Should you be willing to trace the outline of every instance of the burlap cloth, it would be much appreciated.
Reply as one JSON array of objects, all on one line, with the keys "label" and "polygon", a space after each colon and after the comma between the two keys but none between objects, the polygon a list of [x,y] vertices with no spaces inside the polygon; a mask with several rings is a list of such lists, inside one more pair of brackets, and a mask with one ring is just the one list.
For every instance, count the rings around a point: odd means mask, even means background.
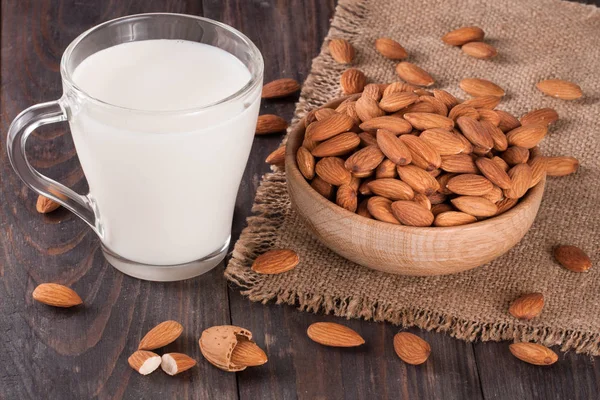
[{"label": "burlap cloth", "polygon": [[[494,262],[471,271],[449,276],[429,277],[405,277],[376,272],[347,261],[326,248],[310,235],[290,206],[283,172],[276,172],[265,176],[256,196],[254,212],[235,247],[225,275],[253,301],[293,304],[306,311],[330,313],[349,318],[361,318],[445,332],[463,340],[532,340],[591,355],[600,355],[600,160],[600,100],[600,12],[596,7],[553,0],[518,0],[482,1],[460,0],[412,1],[340,0],[327,38],[346,38],[356,47],[357,55],[354,64],[374,82],[396,81],[395,62],[383,58],[374,49],[374,39],[383,36],[392,37],[404,45],[413,61],[431,73],[438,87],[464,98],[457,84],[464,77],[486,78],[504,87],[508,95],[499,107],[518,116],[534,108],[551,107],[558,111],[560,118],[540,147],[545,155],[573,155],[581,161],[581,167],[575,175],[549,179],[540,211],[532,228],[519,245]],[[311,73],[304,85],[296,111],[296,121],[312,109],[339,95],[339,77],[346,67],[335,63],[329,54],[325,41],[320,54],[313,61]],[[445,45],[440,39],[446,31],[471,24],[485,28],[487,42],[497,47],[499,55],[491,61],[479,60],[466,56],[459,49]],[[274,276],[257,275],[249,267],[256,256],[272,248],[291,248],[298,252],[301,262],[293,271]],[[551,249],[558,244],[574,244],[585,250],[595,264],[588,273],[575,273],[562,268],[553,260]],[[530,322],[520,322],[507,313],[510,302],[521,294],[534,291],[542,292],[547,300],[542,315]],[[573,102],[552,99],[539,93],[534,86],[537,81],[554,77],[576,81],[584,90],[584,98]]]}]

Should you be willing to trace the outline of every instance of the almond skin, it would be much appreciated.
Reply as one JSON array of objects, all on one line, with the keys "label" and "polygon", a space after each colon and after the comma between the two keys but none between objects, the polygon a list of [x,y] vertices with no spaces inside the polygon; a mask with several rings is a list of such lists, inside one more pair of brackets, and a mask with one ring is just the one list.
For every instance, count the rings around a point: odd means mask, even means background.
[{"label": "almond skin", "polygon": [[407,62],[400,62],[396,67],[396,72],[401,79],[413,85],[422,86],[432,86],[435,82],[431,75],[421,68],[414,64]]},{"label": "almond skin", "polygon": [[377,130],[377,143],[380,149],[385,156],[394,163],[398,165],[407,165],[411,163],[412,159],[411,151],[402,140],[398,139],[392,132],[382,129]]},{"label": "almond skin", "polygon": [[428,171],[432,171],[440,167],[442,163],[441,157],[434,147],[424,140],[419,137],[411,135],[400,136],[400,140],[410,151],[413,164]]},{"label": "almond skin", "polygon": [[469,174],[475,174],[480,173],[473,159],[470,155],[466,154],[458,154],[456,155],[442,156],[441,170],[452,173]]},{"label": "almond skin", "polygon": [[424,363],[428,358],[431,352],[430,346],[426,341],[419,337],[408,332],[400,332],[394,336],[393,345],[394,345],[394,349],[399,358],[405,362],[412,365],[419,365]]},{"label": "almond skin", "polygon": [[456,194],[470,196],[482,196],[492,191],[493,185],[490,181],[482,176],[473,174],[461,174],[454,177],[449,180],[446,187],[451,191]]},{"label": "almond skin", "polygon": [[349,131],[354,125],[354,121],[348,116],[344,114],[336,113],[325,119],[311,123],[306,131],[306,137],[311,140],[320,141],[326,140],[335,136],[341,133]]},{"label": "almond skin", "polygon": [[549,79],[537,83],[536,86],[540,91],[549,96],[565,100],[574,100],[580,98],[583,94],[581,88],[576,84],[565,80],[555,79]]},{"label": "almond skin", "polygon": [[49,213],[59,208],[60,204],[42,195],[39,195],[36,204],[36,209],[38,213],[44,214]]},{"label": "almond skin", "polygon": [[341,75],[340,82],[341,87],[344,94],[351,94],[358,93],[362,92],[366,84],[366,77],[364,73],[360,70],[355,68],[348,69]]},{"label": "almond skin", "polygon": [[554,109],[550,108],[541,108],[543,109],[534,110],[528,113],[521,117],[520,122],[522,126],[529,125],[543,125],[548,126],[556,122],[559,118],[558,113]]},{"label": "almond skin", "polygon": [[262,99],[268,99],[286,97],[297,92],[300,88],[300,84],[296,80],[288,78],[282,78],[270,82],[264,85],[262,91]]},{"label": "almond skin", "polygon": [[538,145],[545,136],[547,132],[547,126],[543,124],[532,124],[530,125],[525,125],[515,129],[507,133],[506,137],[509,145],[522,147],[530,149]]},{"label": "almond skin", "polygon": [[438,181],[426,171],[413,165],[408,165],[406,166],[398,166],[397,171],[402,181],[408,184],[415,192],[424,194],[428,196],[436,192],[440,187]]},{"label": "almond skin", "polygon": [[402,200],[393,202],[391,206],[393,215],[404,225],[422,227],[431,226],[434,220],[434,217],[430,210],[415,202],[411,201]]},{"label": "almond skin", "polygon": [[591,260],[584,251],[575,246],[569,245],[563,245],[555,247],[554,251],[554,257],[562,266],[571,271],[576,272],[587,272],[592,266]]},{"label": "almond skin", "polygon": [[396,92],[385,96],[384,95],[379,104],[380,108],[385,111],[391,113],[395,112],[412,104],[416,102],[420,98],[416,94],[408,92]]},{"label": "almond skin", "polygon": [[512,302],[509,308],[509,313],[516,318],[528,321],[540,315],[544,306],[544,298],[542,293],[530,293],[521,296]]},{"label": "almond skin", "polygon": [[525,362],[536,365],[550,365],[555,363],[558,359],[557,354],[548,348],[540,344],[534,343],[514,343],[509,346],[510,352],[517,358]]},{"label": "almond skin", "polygon": [[439,128],[436,128],[423,131],[419,137],[420,139],[425,141],[433,147],[440,156],[460,154],[467,150],[463,141],[458,136],[447,130]]},{"label": "almond skin", "polygon": [[478,168],[485,177],[494,184],[498,186],[503,189],[508,189],[512,186],[512,182],[509,176],[497,163],[490,159],[485,157],[479,157],[475,162]]},{"label": "almond skin", "polygon": [[382,162],[385,156],[377,146],[368,146],[352,154],[345,162],[345,168],[353,173],[360,173],[372,171]]},{"label": "almond skin", "polygon": [[461,49],[464,53],[475,58],[482,59],[489,59],[494,57],[498,54],[496,48],[486,43],[482,42],[470,42],[463,45]]},{"label": "almond skin", "polygon": [[285,162],[285,154],[286,150],[285,145],[283,145],[278,148],[268,155],[265,161],[267,163],[271,165],[283,166]]},{"label": "almond skin", "polygon": [[82,304],[83,302],[77,293],[73,290],[63,285],[52,283],[42,283],[35,288],[32,294],[33,299],[44,304],[56,307],[67,308]]},{"label": "almond skin", "polygon": [[148,332],[141,340],[138,346],[138,350],[153,350],[168,345],[177,339],[183,331],[183,326],[176,321],[168,320],[157,325]]},{"label": "almond skin", "polygon": [[494,96],[501,97],[505,95],[505,91],[501,87],[490,81],[484,79],[474,78],[467,78],[462,80],[459,84],[460,88],[469,94],[475,97],[488,96]]},{"label": "almond skin", "polygon": [[365,343],[364,339],[357,333],[353,330],[345,326],[336,323],[324,322],[318,322],[310,325],[307,330],[307,334],[309,338],[318,343],[326,346],[337,347],[356,347]]},{"label": "almond skin", "polygon": [[405,113],[403,117],[416,129],[420,130],[424,130],[436,128],[441,128],[450,129],[454,127],[454,121],[450,118],[446,117],[433,113],[410,112],[412,113]]},{"label": "almond skin", "polygon": [[336,195],[336,204],[341,207],[351,212],[355,212],[357,208],[358,203],[357,194],[355,190],[349,185],[341,185],[338,189]]},{"label": "almond skin", "polygon": [[161,357],[153,352],[141,350],[138,350],[131,355],[128,359],[128,362],[131,368],[132,368],[142,375],[147,375],[156,370],[161,364]]},{"label": "almond skin", "polygon": [[397,179],[387,178],[376,179],[368,183],[368,186],[372,193],[378,196],[382,196],[391,200],[411,200],[415,195],[411,187],[407,184]]},{"label": "almond skin", "polygon": [[490,217],[496,214],[498,208],[495,204],[488,200],[482,197],[470,196],[462,196],[454,198],[450,202],[459,210],[476,217]]},{"label": "almond skin", "polygon": [[319,176],[315,176],[312,180],[310,184],[313,189],[327,199],[331,199],[333,195],[334,191],[334,186],[331,184],[325,181],[321,178]]},{"label": "almond skin", "polygon": [[350,132],[346,132],[337,135],[317,145],[311,152],[314,157],[323,157],[338,156],[346,154],[357,148],[360,144],[360,138],[356,133]]},{"label": "almond skin", "polygon": [[162,356],[161,364],[160,365],[162,370],[169,375],[173,376],[185,371],[195,366],[197,363],[196,361],[187,355],[182,353],[167,353]]},{"label": "almond skin", "polygon": [[449,32],[442,37],[442,41],[443,41],[447,44],[455,46],[461,46],[469,42],[482,41],[484,37],[485,33],[481,28],[474,26],[469,26],[467,27],[462,27]]},{"label": "almond skin", "polygon": [[315,159],[311,152],[304,147],[300,147],[297,152],[296,159],[299,169],[303,176],[308,180],[314,179],[315,173]]},{"label": "almond skin", "polygon": [[391,132],[396,135],[404,134],[412,132],[412,125],[407,121],[402,118],[395,117],[391,116],[382,116],[380,117],[374,118],[360,124],[360,128],[361,130],[375,133],[379,129],[384,129]]},{"label": "almond skin", "polygon": [[511,187],[508,189],[504,189],[504,193],[505,197],[512,198],[520,198],[526,193],[530,186],[532,181],[532,172],[531,168],[528,164],[522,163],[524,164],[518,164],[509,170],[508,174],[511,179],[512,183]]},{"label": "almond skin", "polygon": [[254,261],[252,265],[252,270],[260,274],[278,274],[289,271],[297,266],[299,262],[299,256],[295,251],[288,249],[277,249],[273,250],[270,250],[258,256]]},{"label": "almond skin", "polygon": [[380,221],[394,224],[399,225],[400,223],[393,214],[391,208],[392,201],[386,198],[378,196],[374,196],[369,198],[367,204],[367,208],[370,214],[376,219]]},{"label": "almond skin", "polygon": [[379,38],[375,41],[375,47],[380,54],[387,58],[394,60],[400,60],[406,58],[408,55],[405,49],[397,42],[392,39],[383,37]]},{"label": "almond skin", "polygon": [[352,62],[355,56],[355,50],[353,46],[347,40],[341,39],[334,39],[330,41],[328,46],[332,57],[335,61],[341,64],[348,64]]},{"label": "almond skin", "polygon": [[440,212],[436,214],[433,226],[441,227],[458,226],[472,223],[477,222],[477,218],[473,216],[463,212],[453,211],[447,211],[443,212]]},{"label": "almond skin", "polygon": [[257,135],[262,135],[281,132],[287,130],[288,124],[286,120],[276,115],[270,114],[266,114],[258,116],[257,123],[255,133]]},{"label": "almond skin", "polygon": [[546,174],[549,176],[563,176],[568,175],[574,173],[578,170],[579,166],[579,161],[573,157],[559,156],[557,157],[546,157]]}]

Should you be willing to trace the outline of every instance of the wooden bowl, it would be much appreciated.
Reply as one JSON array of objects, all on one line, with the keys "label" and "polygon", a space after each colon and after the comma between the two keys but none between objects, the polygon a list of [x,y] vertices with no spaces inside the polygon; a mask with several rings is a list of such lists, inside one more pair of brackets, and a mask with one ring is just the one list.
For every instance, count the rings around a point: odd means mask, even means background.
[{"label": "wooden bowl", "polygon": [[[499,216],[467,225],[451,227],[415,227],[396,225],[365,218],[342,208],[323,197],[312,188],[299,171],[296,160],[296,153],[303,141],[305,129],[303,119],[294,127],[288,138],[285,164],[288,189],[292,204],[311,232],[326,246],[343,257],[363,266],[388,273],[422,276],[452,274],[471,269],[487,263],[504,254],[521,240],[532,224],[538,211],[544,190],[545,179],[529,190],[516,206]],[[325,107],[336,108],[344,98],[327,103]]]}]

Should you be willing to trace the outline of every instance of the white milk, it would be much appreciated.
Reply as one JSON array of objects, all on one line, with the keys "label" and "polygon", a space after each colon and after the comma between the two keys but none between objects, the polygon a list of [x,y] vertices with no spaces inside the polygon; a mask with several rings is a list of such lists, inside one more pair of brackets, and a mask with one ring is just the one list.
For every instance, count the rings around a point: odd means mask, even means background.
[{"label": "white milk", "polygon": [[167,40],[148,40],[117,45],[93,54],[82,62],[73,73],[73,81],[82,91],[99,100],[119,107],[105,105],[98,102],[81,100],[68,111],[72,113],[70,124],[78,155],[90,187],[90,196],[95,205],[103,244],[119,256],[141,263],[157,265],[174,265],[200,259],[220,249],[229,238],[236,195],[252,143],[260,99],[260,86],[246,97],[193,113],[176,112],[209,105],[234,94],[250,81],[251,74],[241,61],[224,50],[208,45],[185,41]]}]

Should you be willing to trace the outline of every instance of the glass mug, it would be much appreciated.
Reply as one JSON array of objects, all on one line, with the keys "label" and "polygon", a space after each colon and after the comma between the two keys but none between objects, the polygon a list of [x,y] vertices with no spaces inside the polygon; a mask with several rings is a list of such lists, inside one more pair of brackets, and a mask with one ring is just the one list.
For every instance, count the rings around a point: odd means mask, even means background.
[{"label": "glass mug", "polygon": [[[263,74],[263,59],[258,49],[244,34],[224,24],[196,16],[158,13],[123,17],[99,25],[83,33],[69,45],[62,57],[60,67],[64,95],[58,100],[33,106],[20,113],[10,126],[7,141],[9,159],[15,171],[26,184],[37,192],[59,203],[83,219],[100,238],[103,252],[109,263],[126,274],[146,280],[167,281],[181,280],[202,274],[219,264],[225,256],[229,245],[232,220],[236,196],[252,144],[260,102]],[[118,44],[153,39],[175,39],[203,43],[217,47],[233,55],[245,65],[251,76],[249,82],[234,94],[209,105],[180,111],[147,111],[121,107],[93,98],[74,83],[72,75],[76,67],[90,55]],[[68,120],[80,163],[89,185],[89,193],[83,196],[42,175],[32,168],[25,155],[26,139],[39,126]]]}]

